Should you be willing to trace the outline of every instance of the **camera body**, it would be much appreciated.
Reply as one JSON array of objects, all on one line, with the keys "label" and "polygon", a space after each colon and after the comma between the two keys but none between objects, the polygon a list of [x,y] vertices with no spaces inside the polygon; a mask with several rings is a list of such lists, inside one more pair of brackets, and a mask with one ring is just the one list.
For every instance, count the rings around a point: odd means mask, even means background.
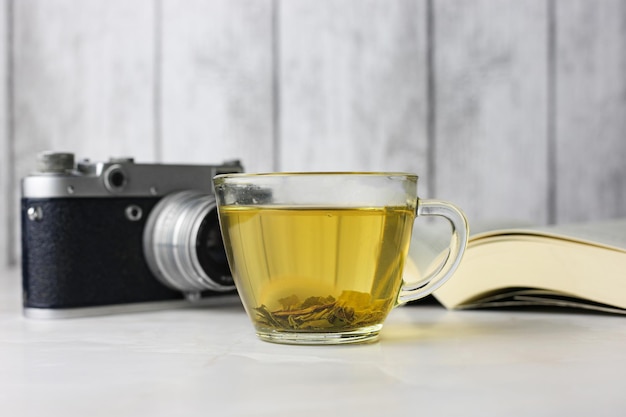
[{"label": "camera body", "polygon": [[166,308],[214,299],[218,295],[236,294],[222,243],[214,196],[212,178],[218,174],[244,171],[239,161],[226,162],[221,165],[189,165],[137,164],[130,158],[112,159],[106,162],[75,161],[72,153],[46,152],[39,155],[37,171],[23,179],[21,201],[23,304],[25,316],[36,318],[58,318]]}]

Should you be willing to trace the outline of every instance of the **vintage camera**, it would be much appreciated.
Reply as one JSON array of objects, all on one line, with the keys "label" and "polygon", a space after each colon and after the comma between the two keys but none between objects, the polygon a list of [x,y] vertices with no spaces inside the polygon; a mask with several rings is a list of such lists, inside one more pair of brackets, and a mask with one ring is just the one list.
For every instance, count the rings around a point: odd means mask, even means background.
[{"label": "vintage camera", "polygon": [[36,318],[57,318],[165,308],[212,300],[221,295],[236,295],[220,232],[212,182],[212,177],[218,174],[244,171],[239,161],[226,162],[221,165],[176,165],[135,163],[132,158],[111,159],[107,162],[80,161],[75,165],[73,153],[45,152],[38,156],[38,170],[22,180],[22,233],[23,303],[25,316]]}]

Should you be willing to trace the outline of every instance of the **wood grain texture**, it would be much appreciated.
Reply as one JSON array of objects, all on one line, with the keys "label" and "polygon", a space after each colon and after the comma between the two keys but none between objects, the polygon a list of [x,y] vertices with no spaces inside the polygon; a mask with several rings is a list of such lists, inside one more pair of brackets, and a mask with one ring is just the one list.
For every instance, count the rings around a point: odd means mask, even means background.
[{"label": "wood grain texture", "polygon": [[451,200],[463,207],[471,222],[492,219],[512,219],[544,224],[548,219],[548,202],[547,67],[548,24],[546,0],[537,0],[520,2],[515,0],[497,1],[482,0],[452,1],[433,1],[434,28],[435,128],[435,148],[436,192],[438,197]]},{"label": "wood grain texture", "polygon": [[556,1],[556,8],[556,125],[557,184],[556,212],[558,222],[566,222],[619,217],[626,214],[626,0],[605,0],[594,2],[578,1]]},{"label": "wood grain texture", "polygon": [[14,29],[15,156],[19,174],[24,174],[32,167],[35,152],[45,149],[61,149],[96,159],[125,155],[133,155],[143,160],[154,158],[153,75],[154,47],[154,16],[153,1],[96,0],[81,2],[70,0],[21,0],[15,2]]},{"label": "wood grain texture", "polygon": [[[280,34],[279,60],[280,90],[280,169],[285,170],[378,170],[411,171],[423,175],[427,172],[427,75],[426,2],[422,0],[364,1],[354,0],[321,2],[309,1],[281,1],[279,10]],[[422,194],[427,193],[422,181]]]},{"label": "wood grain texture", "polygon": [[[154,160],[153,64],[154,58],[154,12],[152,0],[127,1],[123,0],[93,0],[84,2],[69,0],[21,0],[13,2],[13,107],[14,127],[12,144],[15,169],[14,178],[19,179],[33,170],[37,152],[47,149],[75,152],[77,156],[100,160],[113,156],[133,156],[142,161]],[[12,206],[17,210],[18,189],[16,180]],[[14,212],[12,219],[18,218]]]},{"label": "wood grain texture", "polygon": [[172,0],[164,0],[162,9],[161,98],[160,124],[161,128],[163,156],[165,161],[184,161],[217,163],[225,159],[241,159],[247,171],[271,171],[274,165],[273,88],[272,0],[251,0],[221,1],[193,0],[182,3]]},{"label": "wood grain texture", "polygon": [[[5,197],[13,195],[13,179],[12,170],[13,164],[10,156],[11,146],[8,135],[9,131],[9,84],[5,81],[9,79],[9,50],[7,41],[8,37],[0,40],[0,80],[6,80],[0,84],[0,196],[4,196],[0,201],[0,218],[2,222],[0,225],[0,269],[4,268],[11,263],[13,249],[11,245],[14,221],[12,214],[14,212],[12,199]],[[10,26],[7,0],[0,0],[0,34],[8,35]]]}]

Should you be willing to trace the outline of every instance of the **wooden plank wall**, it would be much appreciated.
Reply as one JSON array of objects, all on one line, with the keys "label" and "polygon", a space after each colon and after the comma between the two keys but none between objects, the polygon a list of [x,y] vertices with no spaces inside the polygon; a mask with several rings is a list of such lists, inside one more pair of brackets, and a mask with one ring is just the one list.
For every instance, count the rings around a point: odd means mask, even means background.
[{"label": "wooden plank wall", "polygon": [[18,180],[33,168],[36,153],[45,149],[67,150],[92,160],[132,154],[139,161],[215,163],[225,159],[241,158],[248,171],[295,170],[400,170],[420,173],[420,195],[452,200],[464,208],[471,222],[494,219],[513,219],[542,224],[626,216],[626,0],[293,0],[0,0],[0,32],[6,35],[0,46],[0,122],[0,192],[7,197],[0,202],[0,265],[19,262]]}]

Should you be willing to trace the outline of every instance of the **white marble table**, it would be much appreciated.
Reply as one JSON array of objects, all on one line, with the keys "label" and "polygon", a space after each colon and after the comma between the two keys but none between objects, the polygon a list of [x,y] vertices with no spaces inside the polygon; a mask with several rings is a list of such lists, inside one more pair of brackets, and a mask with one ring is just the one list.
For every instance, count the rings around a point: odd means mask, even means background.
[{"label": "white marble table", "polygon": [[76,319],[52,320],[25,319],[21,315],[18,270],[0,275],[0,416],[200,416],[394,416],[398,415],[443,416],[626,416],[626,317],[530,312],[449,312],[438,306],[414,306],[398,308],[390,315],[379,342],[365,345],[324,347],[275,345],[257,340],[247,317],[237,302],[211,308],[178,310]]}]

